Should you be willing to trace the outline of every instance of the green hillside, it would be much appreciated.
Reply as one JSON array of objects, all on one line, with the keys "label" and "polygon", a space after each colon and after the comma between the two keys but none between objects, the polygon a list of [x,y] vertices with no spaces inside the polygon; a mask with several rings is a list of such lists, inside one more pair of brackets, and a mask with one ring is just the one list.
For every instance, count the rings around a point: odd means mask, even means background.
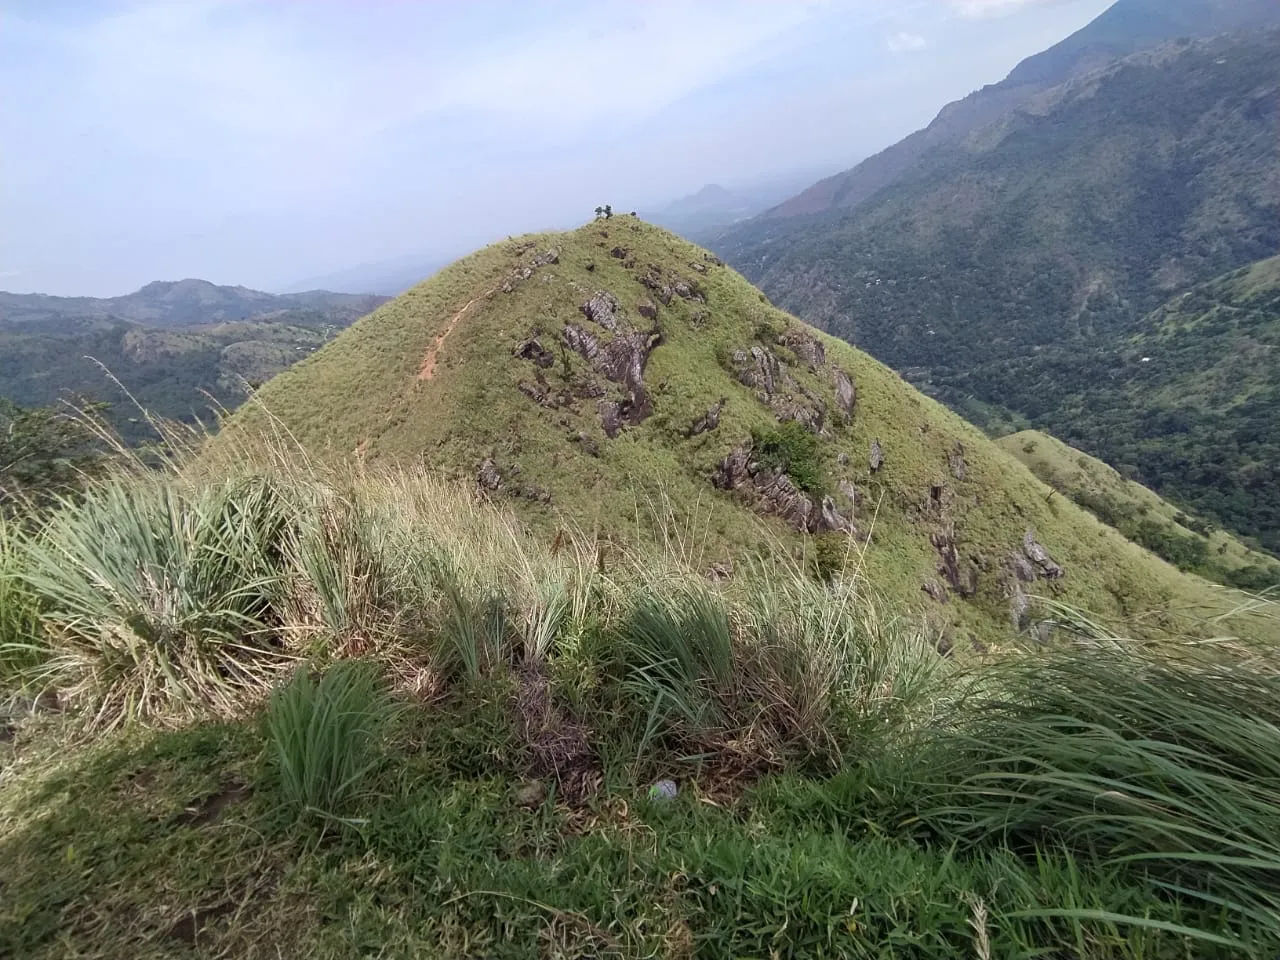
[{"label": "green hillside", "polygon": [[[1112,463],[1131,463],[1136,450],[1075,430],[1063,397],[1128,379],[1131,338],[1142,332],[1142,318],[1174,294],[1273,254],[1280,245],[1280,111],[1280,32],[1162,47],[1062,85],[956,145],[936,149],[913,174],[847,214],[746,223],[712,245],[783,307],[864,349],[978,423],[996,425],[1012,411]],[[1239,459],[1259,464],[1257,482],[1233,480],[1226,493],[1213,492],[1223,471],[1199,467],[1180,473],[1174,458],[1147,457],[1139,478],[1165,495],[1276,546],[1266,462],[1247,453]],[[1125,401],[1092,410],[1128,438],[1177,431],[1144,418],[1144,405]],[[1259,415],[1243,396],[1225,422]],[[1218,457],[1214,445],[1204,445],[1197,459]]]},{"label": "green hillside", "polygon": [[1280,351],[1280,258],[1272,258],[1206,283],[1176,297],[1146,317],[1134,334],[1107,351],[1082,352],[1071,366],[1064,361],[1053,369],[1033,368],[1047,394],[1051,388],[1056,395],[1033,412],[1035,421],[1080,447],[1098,454],[1178,503],[1237,532],[1257,539],[1270,553],[1280,551]]},{"label": "green hillside", "polygon": [[1144,486],[1126,478],[1110,466],[1040,431],[1028,430],[997,439],[997,444],[1025,464],[1038,478],[1128,537],[1176,566],[1224,584],[1257,591],[1280,586],[1280,561],[1248,547],[1233,535],[1186,514]]},{"label": "green hillside", "polygon": [[676,538],[699,567],[722,575],[751,561],[801,552],[824,574],[842,565],[860,569],[906,615],[926,617],[942,630],[989,639],[1009,635],[1012,619],[1025,626],[1025,594],[1053,595],[1130,622],[1129,629],[1163,630],[1182,613],[1231,604],[1225,593],[1155,559],[1049,489],[977,431],[867,356],[796,321],[704,251],[636,219],[619,217],[568,233],[519,238],[473,254],[371,314],[323,349],[269,382],[229,423],[211,455],[265,429],[284,430],[314,454],[375,464],[421,462],[475,482],[512,506],[548,538],[571,525],[616,541]]}]

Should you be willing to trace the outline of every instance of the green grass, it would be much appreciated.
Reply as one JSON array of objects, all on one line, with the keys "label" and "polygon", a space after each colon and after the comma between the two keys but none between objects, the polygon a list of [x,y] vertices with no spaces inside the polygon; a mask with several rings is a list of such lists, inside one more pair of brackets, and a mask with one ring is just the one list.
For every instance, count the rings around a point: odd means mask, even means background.
[{"label": "green grass", "polygon": [[[1280,669],[1274,646],[1246,640],[1149,644],[1089,639],[979,661],[939,655],[927,626],[898,614],[856,573],[825,582],[792,565],[744,564],[727,583],[709,584],[680,548],[627,552],[603,563],[599,541],[572,535],[551,547],[470,491],[419,472],[345,472],[282,467],[237,478],[105,480],[6,554],[9,573],[43,617],[15,628],[48,656],[42,674],[71,710],[22,719],[0,749],[0,955],[233,956],[1030,957],[1055,949],[1077,957],[1273,957],[1280,944],[1275,875],[1280,863]],[[165,605],[128,604],[143,570],[165,571],[172,591]],[[648,785],[666,777],[680,784],[674,801],[649,800]],[[129,627],[134,660],[117,657],[113,638]],[[1047,604],[1043,615],[1066,623],[1071,611]],[[72,556],[58,579],[50,557]]]},{"label": "green grass", "polygon": [[[1159,812],[1179,792],[1140,764],[1173,754],[1166,739],[1112,720],[1112,731],[1159,792],[1141,818],[1092,809],[1090,779],[1115,774],[1112,753],[1067,752],[1064,744],[1095,745],[1086,732],[1055,730],[1030,707],[1019,713],[974,711],[966,724],[981,726],[983,751],[960,750],[940,766],[930,749],[857,756],[831,777],[779,773],[743,785],[704,763],[667,756],[662,770],[682,786],[676,801],[648,802],[642,773],[623,761],[608,767],[601,792],[573,807],[549,798],[526,807],[517,794],[529,771],[499,688],[466,686],[428,706],[406,704],[390,729],[387,762],[370,768],[346,820],[297,821],[294,791],[262,762],[276,747],[251,724],[119,737],[36,764],[30,758],[0,791],[0,848],[11,867],[1,879],[0,948],[12,956],[43,957],[83,951],[115,955],[270,956],[538,956],[1029,957],[1051,947],[1079,957],[1272,956],[1280,943],[1280,921],[1242,916],[1242,908],[1271,898],[1265,867],[1254,888],[1232,885],[1257,868],[1226,857],[1150,859],[1192,833]],[[1204,809],[1254,832],[1267,829],[1276,807],[1250,809],[1235,801],[1273,783],[1275,731],[1256,747],[1273,753],[1213,784],[1230,795]],[[1057,757],[1084,786],[1079,801],[1030,772],[1023,791],[1007,791],[1009,770],[984,763],[1025,747]],[[1192,702],[1196,692],[1170,685],[1148,715]],[[1088,675],[1091,652],[1060,660],[1064,678]],[[1186,892],[1196,881],[1207,885],[1220,904]],[[1141,683],[1113,681],[1112,695],[1143,691]],[[1222,719],[1221,700],[1196,715],[1215,724]],[[939,781],[945,779],[947,807],[937,806]],[[1204,729],[1189,718],[1181,730]]]},{"label": "green grass", "polygon": [[380,689],[375,668],[365,661],[344,661],[329,667],[318,680],[305,668],[273,692],[266,714],[266,730],[270,756],[285,798],[299,813],[333,817],[345,811],[378,761],[378,738],[391,713],[391,706]]}]

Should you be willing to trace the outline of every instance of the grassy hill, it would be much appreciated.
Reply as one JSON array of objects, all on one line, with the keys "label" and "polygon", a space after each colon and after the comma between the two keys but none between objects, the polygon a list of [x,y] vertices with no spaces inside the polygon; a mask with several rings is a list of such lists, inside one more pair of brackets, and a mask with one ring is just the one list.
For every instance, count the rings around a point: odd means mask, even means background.
[{"label": "grassy hill", "polygon": [[1236,537],[1178,509],[1151,490],[1125,477],[1108,465],[1040,431],[1028,430],[998,438],[997,444],[1025,464],[1038,478],[1128,537],[1174,565],[1220,583],[1256,591],[1280,586],[1280,562],[1268,555],[1249,548]]},{"label": "grassy hill", "polygon": [[[1072,426],[1078,409],[1065,399],[1135,374],[1127,362],[1146,315],[1175,294],[1273,254],[1280,243],[1280,156],[1273,147],[1280,136],[1280,33],[1164,47],[1062,85],[957,145],[935,150],[917,172],[848,214],[755,223],[718,242],[717,249],[787,309],[872,353],[919,387],[987,426],[1012,411],[1112,463],[1131,464],[1138,446],[1125,443],[1150,431],[1171,436],[1181,428],[1144,419],[1145,400],[1119,402],[1083,412],[1081,419],[1105,418],[1117,439],[1107,443]],[[1214,494],[1222,470],[1178,468],[1189,443],[1168,459],[1146,454],[1140,481],[1239,530],[1275,543],[1265,475]],[[1217,427],[1253,413],[1244,398]],[[1206,443],[1199,461],[1219,455]]]},{"label": "grassy hill", "polygon": [[329,345],[271,381],[229,421],[210,455],[266,430],[283,430],[314,455],[372,463],[421,463],[476,483],[514,508],[548,539],[573,526],[618,542],[677,540],[696,566],[717,574],[799,553],[821,573],[857,568],[905,615],[928,618],[943,633],[990,642],[1025,624],[1024,595],[1035,593],[1071,600],[1141,631],[1168,629],[1180,614],[1230,605],[1225,593],[1154,558],[1045,486],[972,427],[871,358],[775,309],[757,290],[701,249],[630,217],[616,217],[567,233],[518,238],[467,257],[354,325]]}]

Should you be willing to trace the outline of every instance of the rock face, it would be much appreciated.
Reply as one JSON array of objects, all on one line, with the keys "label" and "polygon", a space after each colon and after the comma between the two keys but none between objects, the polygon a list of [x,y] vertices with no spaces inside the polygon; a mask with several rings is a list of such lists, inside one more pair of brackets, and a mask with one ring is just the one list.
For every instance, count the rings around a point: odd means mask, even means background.
[{"label": "rock face", "polygon": [[978,571],[973,565],[962,560],[956,543],[954,527],[948,526],[931,534],[930,540],[938,554],[939,560],[937,571],[945,580],[952,590],[963,598],[971,598],[976,595],[978,587]]},{"label": "rock face", "polygon": [[799,531],[815,534],[830,532],[856,533],[853,522],[841,514],[831,497],[825,497],[818,505],[782,471],[765,466],[753,460],[749,445],[739,445],[724,458],[713,473],[712,482],[720,489],[736,492],[749,498],[758,512],[780,518]]},{"label": "rock face", "polygon": [[651,353],[662,341],[661,331],[656,327],[648,331],[636,331],[620,316],[618,300],[606,291],[599,291],[579,308],[583,315],[615,336],[603,341],[593,333],[576,324],[566,324],[561,337],[565,345],[588,361],[596,372],[623,388],[623,397],[619,401],[601,400],[599,406],[601,421],[607,436],[616,437],[623,424],[637,425],[652,414],[652,405],[644,380],[644,369]]},{"label": "rock face", "polygon": [[718,428],[722,412],[728,400],[723,398],[709,408],[707,412],[692,423],[686,432],[686,436],[693,437]]},{"label": "rock face", "polygon": [[619,307],[617,299],[607,291],[599,291],[579,308],[585,317],[603,328],[611,331],[617,329],[618,320],[616,313]]},{"label": "rock face", "polygon": [[1025,556],[1039,571],[1047,579],[1054,580],[1062,578],[1065,574],[1064,569],[1057,563],[1053,559],[1044,547],[1036,541],[1034,531],[1029,529],[1025,533],[1023,541],[1023,552]]},{"label": "rock face", "polygon": [[852,379],[849,375],[839,368],[833,368],[833,375],[837,406],[846,422],[852,418],[857,396],[856,388]]},{"label": "rock face", "polygon": [[948,456],[948,461],[950,470],[954,478],[960,481],[965,480],[967,475],[967,464],[965,460],[965,449],[962,443],[957,441]]},{"label": "rock face", "polygon": [[797,327],[790,327],[778,337],[778,344],[790,349],[795,355],[809,366],[811,372],[815,372],[825,364],[825,349],[821,342],[803,330]]},{"label": "rock face", "polygon": [[879,472],[885,461],[883,449],[878,438],[872,442],[869,458],[869,464],[870,468],[873,473]]},{"label": "rock face", "polygon": [[482,488],[489,491],[495,491],[502,485],[502,478],[492,458],[487,458],[482,462],[477,475],[477,481]]},{"label": "rock face", "polygon": [[535,337],[521,342],[516,348],[514,354],[519,358],[531,361],[541,368],[548,368],[554,365],[555,359],[553,354],[545,348],[539,339]]},{"label": "rock face", "polygon": [[777,357],[770,349],[756,345],[748,349],[735,350],[731,358],[732,369],[739,382],[755,391],[757,399],[771,409],[779,422],[796,421],[817,435],[822,432],[825,424],[827,408],[822,398],[798,382],[786,371]]}]

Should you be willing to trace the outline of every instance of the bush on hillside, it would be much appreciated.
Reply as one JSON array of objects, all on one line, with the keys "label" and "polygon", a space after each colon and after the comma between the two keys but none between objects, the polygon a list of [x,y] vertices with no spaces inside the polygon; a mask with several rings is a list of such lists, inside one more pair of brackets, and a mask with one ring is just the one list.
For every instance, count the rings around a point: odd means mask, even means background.
[{"label": "bush on hillside", "polygon": [[752,451],[762,464],[786,473],[800,489],[817,495],[824,490],[822,448],[819,439],[796,421],[789,421],[770,428],[752,431]]}]

